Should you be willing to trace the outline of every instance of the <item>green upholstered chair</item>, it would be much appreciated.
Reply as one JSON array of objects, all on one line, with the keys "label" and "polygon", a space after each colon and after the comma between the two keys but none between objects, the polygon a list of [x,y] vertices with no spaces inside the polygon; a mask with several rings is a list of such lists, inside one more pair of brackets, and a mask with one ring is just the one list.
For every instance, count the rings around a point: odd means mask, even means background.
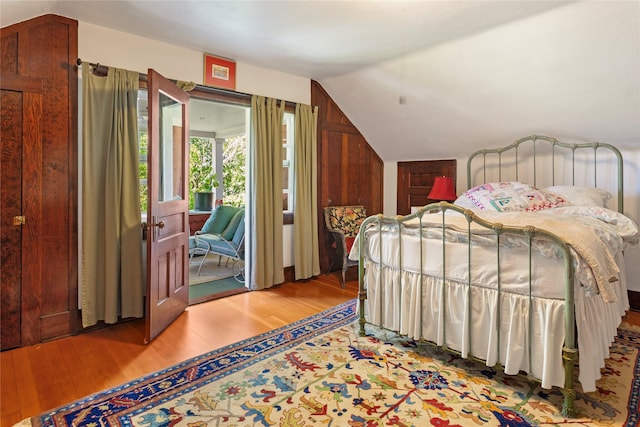
[{"label": "green upholstered chair", "polygon": [[212,213],[210,217],[200,230],[194,234],[195,244],[198,248],[206,248],[209,254],[215,254],[226,257],[234,261],[234,272],[237,266],[236,279],[242,282],[244,281],[244,275],[245,209],[226,205],[219,205]]}]

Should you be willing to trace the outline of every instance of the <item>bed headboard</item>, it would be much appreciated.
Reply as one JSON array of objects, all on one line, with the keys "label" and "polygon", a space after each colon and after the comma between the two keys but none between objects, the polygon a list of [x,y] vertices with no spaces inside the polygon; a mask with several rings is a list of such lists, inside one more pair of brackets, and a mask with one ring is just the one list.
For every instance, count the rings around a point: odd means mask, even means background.
[{"label": "bed headboard", "polygon": [[[607,188],[617,199],[617,210],[623,213],[623,160],[620,151],[610,144],[596,142],[586,143],[568,143],[546,136],[532,135],[520,139],[505,147],[479,150],[470,155],[467,162],[467,189],[485,182],[500,181],[522,181],[538,187],[556,185],[577,185],[598,187],[599,178],[611,179],[617,175],[617,187]],[[482,162],[472,174],[472,165],[475,159],[475,164]]]}]

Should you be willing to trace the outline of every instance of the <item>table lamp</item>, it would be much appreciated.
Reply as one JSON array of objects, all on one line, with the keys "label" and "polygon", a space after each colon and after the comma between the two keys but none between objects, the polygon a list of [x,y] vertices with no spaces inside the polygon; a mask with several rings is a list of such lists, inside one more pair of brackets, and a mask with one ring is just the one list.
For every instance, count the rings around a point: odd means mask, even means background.
[{"label": "table lamp", "polygon": [[452,177],[442,176],[436,176],[431,190],[428,196],[428,198],[432,200],[443,201],[454,201],[457,197],[455,190],[454,182]]}]

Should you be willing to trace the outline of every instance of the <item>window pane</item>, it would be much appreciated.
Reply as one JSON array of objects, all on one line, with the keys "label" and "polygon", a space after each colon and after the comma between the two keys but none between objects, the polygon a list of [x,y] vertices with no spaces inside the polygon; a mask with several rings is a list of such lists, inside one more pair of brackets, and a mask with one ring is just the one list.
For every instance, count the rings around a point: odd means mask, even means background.
[{"label": "window pane", "polygon": [[217,176],[214,170],[214,160],[215,142],[212,138],[202,137],[192,137],[190,138],[189,157],[189,188],[190,192],[189,209],[195,209],[195,193],[212,193],[217,185]]},{"label": "window pane", "polygon": [[[283,145],[286,145],[288,141],[288,130],[287,119],[285,116],[285,122],[283,125],[282,131],[283,139]],[[286,157],[286,153],[284,157],[285,159]],[[286,117],[286,114],[285,115]]]},{"label": "window pane", "polygon": [[158,153],[160,164],[159,172],[158,201],[164,201],[178,200],[183,198],[182,189],[183,169],[183,150],[181,137],[182,129],[182,104],[161,92],[159,102],[161,107],[160,114],[159,149]]},{"label": "window pane", "polygon": [[148,134],[146,130],[139,132],[139,168],[140,190],[140,198],[141,212],[146,214],[147,209],[148,177],[148,166],[147,162],[148,150]]},{"label": "window pane", "polygon": [[292,211],[295,203],[293,199],[294,175],[294,169],[295,165],[293,164],[294,158],[294,114],[289,113],[285,113],[284,118],[282,132],[283,130],[283,168],[282,172],[283,178],[283,211]]},{"label": "window pane", "polygon": [[148,170],[147,159],[148,153],[147,106],[148,93],[146,89],[140,89],[138,92],[138,123],[139,159],[140,198],[140,205],[143,219],[146,219],[148,195]]}]

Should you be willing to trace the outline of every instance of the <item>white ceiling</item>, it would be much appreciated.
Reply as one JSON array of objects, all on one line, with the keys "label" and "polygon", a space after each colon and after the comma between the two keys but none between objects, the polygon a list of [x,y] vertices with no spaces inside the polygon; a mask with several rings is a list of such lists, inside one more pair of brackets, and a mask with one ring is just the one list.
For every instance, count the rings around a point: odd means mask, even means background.
[{"label": "white ceiling", "polygon": [[4,26],[46,13],[55,13],[83,21],[264,67],[318,80],[385,161],[466,156],[474,144],[502,145],[533,132],[561,137],[611,142],[633,147],[640,147],[640,2],[634,0],[605,2],[525,1],[117,1],[1,1],[0,24]]},{"label": "white ceiling", "polygon": [[414,51],[462,37],[489,28],[561,6],[561,2],[530,1],[508,2],[464,1],[193,1],[145,1],[139,0],[99,1],[30,0],[26,1],[2,0],[1,26],[44,13],[54,13],[98,25],[205,52],[213,52],[217,55],[317,80],[350,72]]}]

